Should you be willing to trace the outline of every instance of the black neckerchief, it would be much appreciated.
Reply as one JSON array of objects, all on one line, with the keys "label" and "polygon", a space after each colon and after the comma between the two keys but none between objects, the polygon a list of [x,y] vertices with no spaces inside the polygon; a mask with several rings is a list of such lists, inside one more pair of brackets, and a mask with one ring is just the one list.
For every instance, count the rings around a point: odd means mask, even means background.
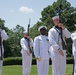
[{"label": "black neckerchief", "polygon": [[27,39],[29,38],[25,37],[23,38]]},{"label": "black neckerchief", "polygon": [[[62,41],[62,46],[64,51],[66,48],[66,44],[64,40],[62,34],[62,30],[61,32],[62,29],[58,27],[54,26],[56,27],[54,27],[57,32],[58,32],[60,37]],[[60,32],[58,30],[59,28]],[[58,38],[58,40],[59,40],[59,39]]]},{"label": "black neckerchief", "polygon": [[56,26],[55,27],[55,28],[60,29],[62,29],[60,27]]},{"label": "black neckerchief", "polygon": [[54,27],[55,29],[59,34],[60,36],[61,34],[61,28],[57,26]]},{"label": "black neckerchief", "polygon": [[30,40],[26,37],[24,37],[26,41]]}]

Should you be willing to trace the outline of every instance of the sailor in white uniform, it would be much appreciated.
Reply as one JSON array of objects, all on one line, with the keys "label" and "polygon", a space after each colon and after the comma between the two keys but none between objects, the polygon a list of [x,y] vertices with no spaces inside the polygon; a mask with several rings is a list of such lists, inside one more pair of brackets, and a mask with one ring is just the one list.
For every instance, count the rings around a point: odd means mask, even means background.
[{"label": "sailor in white uniform", "polygon": [[[71,34],[71,37],[73,42],[72,47],[72,51],[74,58],[74,75],[76,75],[76,30],[75,32]],[[76,28],[76,23],[75,25],[75,30]]]},{"label": "sailor in white uniform", "polygon": [[34,43],[34,54],[37,60],[37,63],[38,75],[48,75],[49,63],[49,48],[50,46],[48,38],[45,34],[46,34],[47,27],[45,26],[41,26],[41,28],[40,26],[38,30],[40,31],[40,35],[36,37],[35,36]]},{"label": "sailor in white uniform", "polygon": [[65,75],[66,71],[66,51],[67,50],[63,49],[62,44],[61,33],[61,29],[62,31],[62,37],[65,44],[66,44],[65,41],[65,37],[68,38],[72,37],[71,36],[71,33],[66,29],[68,28],[65,28],[63,24],[59,22],[59,18],[60,20],[59,16],[55,16],[51,19],[53,19],[53,22],[55,26],[49,30],[48,35],[49,40],[51,45],[50,50],[52,62],[52,71],[53,75]]},{"label": "sailor in white uniform", "polygon": [[3,60],[2,60],[4,53],[3,40],[7,40],[8,36],[6,32],[4,31],[6,30],[2,30],[0,27],[0,38],[1,36],[0,43],[1,41],[0,50],[0,75],[2,75],[2,70]]},{"label": "sailor in white uniform", "polygon": [[[32,62],[32,53],[30,53],[30,49],[31,48],[32,50],[33,44],[33,40],[29,37],[27,32],[25,30],[23,33],[24,37],[22,38],[20,42],[22,49],[21,51],[22,55],[22,63],[23,71],[23,75],[30,75]],[[30,48],[29,48],[28,41],[29,39],[30,43],[30,47]]]}]

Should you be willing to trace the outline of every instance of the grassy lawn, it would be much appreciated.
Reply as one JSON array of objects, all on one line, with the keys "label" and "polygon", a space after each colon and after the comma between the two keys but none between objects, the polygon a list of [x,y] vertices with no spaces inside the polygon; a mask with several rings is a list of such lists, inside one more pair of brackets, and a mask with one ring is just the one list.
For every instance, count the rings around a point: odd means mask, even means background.
[{"label": "grassy lawn", "polygon": [[[12,65],[14,66],[3,66],[3,75],[22,75],[22,66],[16,65]],[[72,65],[70,64],[68,65],[67,66],[66,71],[66,75],[72,75]],[[37,69],[36,65],[33,65],[32,68],[31,75],[37,75]],[[52,75],[52,69],[50,64],[49,69],[49,75]]]}]

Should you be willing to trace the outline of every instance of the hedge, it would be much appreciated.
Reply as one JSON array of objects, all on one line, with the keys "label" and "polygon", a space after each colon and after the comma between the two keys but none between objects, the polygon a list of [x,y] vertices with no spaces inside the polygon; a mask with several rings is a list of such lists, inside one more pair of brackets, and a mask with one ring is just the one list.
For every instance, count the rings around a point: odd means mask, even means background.
[{"label": "hedge", "polygon": [[[11,57],[7,58],[5,58],[3,59],[3,63],[4,67],[6,65],[22,65],[22,57]],[[68,64],[73,64],[73,57],[69,57],[66,59],[67,63]],[[32,65],[36,65],[36,59],[34,57],[32,60]],[[50,65],[51,64],[51,60],[49,60]]]},{"label": "hedge", "polygon": [[[3,59],[3,63],[4,67],[6,65],[22,65],[22,57],[11,57],[7,58],[5,58]],[[34,57],[32,60],[32,65],[36,64],[36,59]]]}]

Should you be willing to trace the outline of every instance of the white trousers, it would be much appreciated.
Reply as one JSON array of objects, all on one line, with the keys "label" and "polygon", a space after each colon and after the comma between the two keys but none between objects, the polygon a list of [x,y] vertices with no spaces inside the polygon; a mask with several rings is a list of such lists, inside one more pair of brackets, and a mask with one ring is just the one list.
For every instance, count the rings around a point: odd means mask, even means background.
[{"label": "white trousers", "polygon": [[37,63],[38,75],[48,75],[49,64],[49,60],[39,60],[41,61],[37,61]]},{"label": "white trousers", "polygon": [[63,50],[64,54],[64,56],[62,56],[58,53],[54,54],[52,58],[52,69],[53,75],[66,75],[66,52],[67,51]]},{"label": "white trousers", "polygon": [[30,56],[25,53],[22,53],[22,63],[23,71],[23,75],[30,75],[31,70],[32,58],[32,54],[30,54]]},{"label": "white trousers", "polygon": [[2,70],[3,60],[0,60],[0,75],[2,75]]},{"label": "white trousers", "polygon": [[74,55],[74,75],[76,75],[76,55]]}]

